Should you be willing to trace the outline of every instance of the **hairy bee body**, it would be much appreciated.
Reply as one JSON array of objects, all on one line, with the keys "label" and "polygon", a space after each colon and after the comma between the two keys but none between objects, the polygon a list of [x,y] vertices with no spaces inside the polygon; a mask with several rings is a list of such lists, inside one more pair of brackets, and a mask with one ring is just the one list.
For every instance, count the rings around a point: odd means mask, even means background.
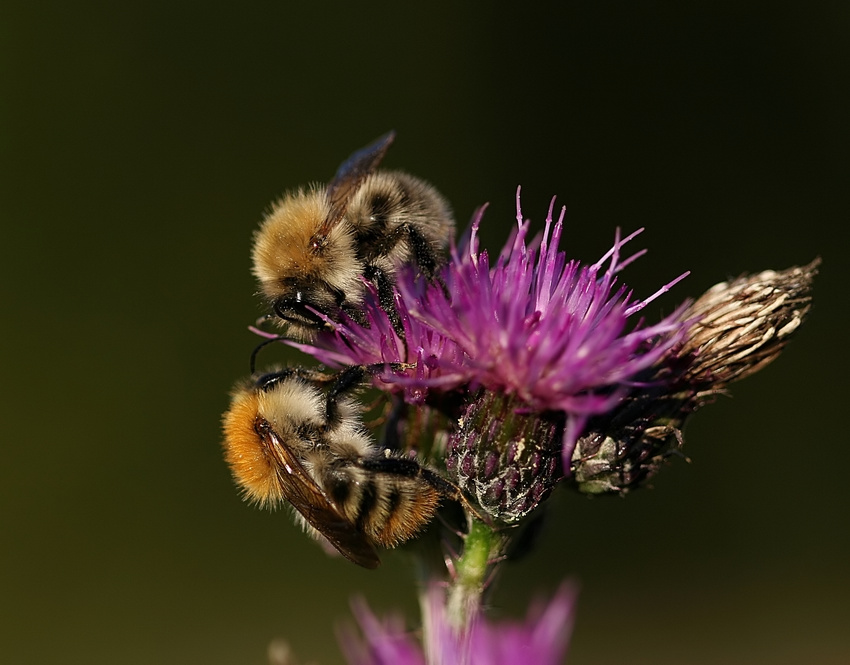
[{"label": "hairy bee body", "polygon": [[288,502],[296,509],[298,519],[312,536],[327,539],[345,558],[371,569],[380,563],[374,546],[393,547],[411,538],[432,519],[443,497],[452,496],[454,487],[415,461],[377,448],[361,424],[358,404],[346,393],[359,384],[364,368],[352,368],[343,372],[326,393],[322,388],[328,377],[308,370],[292,369],[266,374],[238,384],[233,392],[231,407],[224,416],[225,456],[235,479],[247,499],[268,507]]},{"label": "hairy bee body", "polygon": [[253,269],[263,295],[277,315],[288,324],[289,333],[304,339],[325,324],[318,313],[333,319],[342,311],[357,319],[366,290],[363,279],[375,284],[384,310],[390,307],[396,272],[402,265],[415,265],[427,278],[432,278],[444,261],[443,253],[454,233],[453,215],[445,199],[428,183],[402,172],[375,170],[395,136],[391,133],[350,156],[327,186],[317,185],[288,194],[274,205],[256,233],[253,251]]},{"label": "hairy bee body", "polygon": [[453,217],[448,205],[441,195],[430,185],[422,180],[403,172],[393,171],[378,171],[368,177],[354,195],[348,206],[346,219],[354,234],[358,258],[366,266],[374,266],[391,276],[399,265],[415,263],[428,272],[434,271],[435,265],[422,266],[416,242],[426,242],[425,253],[436,259],[445,249],[454,232]]}]

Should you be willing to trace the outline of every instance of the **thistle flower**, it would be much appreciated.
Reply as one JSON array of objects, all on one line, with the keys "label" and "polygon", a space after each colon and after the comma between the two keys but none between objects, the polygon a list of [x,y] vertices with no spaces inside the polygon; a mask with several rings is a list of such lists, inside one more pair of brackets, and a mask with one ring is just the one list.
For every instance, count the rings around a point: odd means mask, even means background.
[{"label": "thistle flower", "polygon": [[618,284],[617,273],[643,252],[621,260],[621,249],[642,230],[623,238],[616,234],[614,246],[596,263],[586,266],[568,260],[559,248],[565,208],[553,223],[553,198],[543,234],[526,244],[530,223],[523,220],[517,192],[517,228],[491,270],[488,251],[479,249],[478,232],[484,209],[480,209],[460,247],[453,247],[451,260],[443,274],[443,284],[428,283],[409,271],[400,274],[396,302],[406,337],[401,341],[375,298],[366,303],[363,325],[345,317],[339,322],[331,322],[335,332],[320,335],[315,345],[290,343],[329,365],[395,363],[416,363],[416,370],[405,376],[384,376],[383,380],[400,385],[409,401],[420,404],[429,390],[446,391],[479,387],[516,397],[527,412],[561,411],[579,417],[606,411],[629,390],[634,376],[654,363],[679,341],[680,310],[651,326],[634,320],[636,313],[686,275],[679,276],[646,300],[636,300],[626,286]]},{"label": "thistle flower", "polygon": [[[488,252],[479,248],[478,233],[484,209],[479,209],[463,241],[455,248],[439,283],[427,282],[408,270],[399,276],[395,303],[406,336],[402,341],[374,295],[366,304],[362,323],[347,317],[331,323],[333,332],[320,335],[314,344],[289,343],[329,365],[409,363],[415,367],[406,373],[385,373],[383,389],[398,393],[410,404],[461,403],[459,426],[448,440],[446,464],[454,479],[495,519],[512,523],[522,518],[547,496],[569,464],[575,442],[588,418],[614,409],[634,389],[637,379],[683,341],[688,323],[681,318],[684,306],[651,326],[637,316],[645,306],[685,276],[678,277],[642,301],[619,281],[618,272],[644,252],[623,259],[622,250],[641,230],[622,239],[618,230],[612,249],[590,266],[567,258],[560,246],[565,210],[553,221],[553,198],[542,233],[527,243],[530,224],[522,214],[517,192],[517,228],[491,268]],[[460,398],[447,401],[446,393]]]},{"label": "thistle flower", "polygon": [[691,321],[684,341],[648,371],[647,387],[633,391],[615,410],[589,421],[586,433],[579,439],[571,460],[572,480],[581,491],[589,493],[625,492],[653,476],[668,457],[679,452],[683,444],[682,429],[688,417],[733,383],[758,371],[777,358],[790,337],[799,327],[810,309],[812,283],[820,260],[815,260],[806,266],[742,276],[732,281],[720,283],[711,288],[682,313],[682,319]]},{"label": "thistle flower", "polygon": [[525,662],[537,665],[556,665],[562,662],[568,645],[574,619],[575,589],[565,583],[548,603],[537,602],[530,609],[524,622],[491,622],[479,614],[472,618],[466,630],[459,630],[453,626],[447,613],[445,592],[438,586],[433,584],[422,599],[424,620],[422,644],[405,628],[398,616],[379,620],[362,601],[355,602],[353,608],[362,633],[362,637],[352,630],[345,630],[341,636],[342,646],[350,665],[512,665]]}]

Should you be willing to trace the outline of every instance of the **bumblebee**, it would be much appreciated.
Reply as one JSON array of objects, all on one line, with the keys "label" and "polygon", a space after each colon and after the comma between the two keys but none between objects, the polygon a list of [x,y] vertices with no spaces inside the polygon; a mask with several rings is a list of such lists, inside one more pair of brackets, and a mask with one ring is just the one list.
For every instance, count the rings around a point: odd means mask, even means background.
[{"label": "bumblebee", "polygon": [[350,561],[367,568],[375,568],[381,563],[375,547],[394,547],[411,538],[431,521],[443,499],[461,500],[459,489],[415,460],[378,447],[362,424],[360,409],[352,394],[362,384],[369,368],[355,365],[334,376],[303,368],[287,368],[255,376],[238,384],[232,392],[232,404],[223,419],[225,456],[235,480],[248,500],[270,508],[287,501],[295,509],[298,522],[316,539],[325,539]]},{"label": "bumblebee", "polygon": [[264,297],[271,309],[287,326],[287,335],[306,340],[325,325],[323,315],[334,321],[342,311],[357,320],[361,317],[360,307],[366,292],[365,279],[375,286],[381,306],[388,315],[396,330],[403,337],[400,321],[393,305],[393,288],[397,271],[402,265],[414,265],[426,278],[433,279],[444,262],[445,249],[453,236],[455,227],[453,215],[447,201],[428,183],[402,172],[376,170],[396,135],[390,132],[369,145],[355,152],[340,166],[332,180],[326,186],[316,185],[290,193],[274,204],[255,235],[253,250],[253,271]]}]

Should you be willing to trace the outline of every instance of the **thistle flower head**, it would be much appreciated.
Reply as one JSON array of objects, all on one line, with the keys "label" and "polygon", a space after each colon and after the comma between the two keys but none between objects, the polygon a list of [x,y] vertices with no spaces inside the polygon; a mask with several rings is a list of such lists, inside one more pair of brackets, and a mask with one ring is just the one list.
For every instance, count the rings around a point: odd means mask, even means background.
[{"label": "thistle flower head", "polygon": [[399,288],[413,315],[464,350],[460,365],[451,360],[438,363],[442,376],[450,375],[492,391],[516,396],[529,412],[561,411],[578,416],[605,411],[629,386],[634,375],[655,362],[676,339],[667,335],[665,345],[654,342],[680,325],[674,315],[650,327],[632,317],[650,301],[635,300],[628,289],[618,281],[618,272],[635,257],[622,260],[621,250],[637,233],[621,239],[618,231],[613,248],[597,262],[588,266],[569,260],[559,248],[565,209],[554,223],[551,205],[543,234],[526,244],[530,223],[523,220],[518,203],[518,226],[492,268],[487,251],[479,250],[477,234],[482,213],[477,214],[462,250],[456,249],[445,276],[446,289],[404,279]]},{"label": "thistle flower head", "polygon": [[644,300],[637,299],[620,280],[620,271],[643,253],[624,256],[624,247],[642,231],[621,238],[618,230],[612,248],[589,266],[568,258],[560,247],[565,210],[554,220],[552,200],[542,233],[529,240],[530,224],[522,215],[517,192],[517,224],[504,248],[492,264],[488,252],[479,247],[478,232],[484,209],[479,209],[462,241],[452,248],[451,259],[438,280],[428,282],[410,269],[399,273],[394,305],[405,334],[401,339],[373,289],[360,321],[346,316],[328,322],[333,331],[320,334],[313,344],[289,343],[330,366],[409,363],[411,370],[381,374],[382,388],[397,393],[413,405],[460,404],[460,425],[449,433],[446,464],[453,480],[492,517],[504,522],[517,522],[537,506],[571,466],[573,447],[588,418],[610,411],[646,380],[646,372],[683,343],[688,323],[682,316],[686,304],[660,321],[649,325],[639,315],[646,305],[685,276],[678,277]]},{"label": "thistle flower head", "polygon": [[563,227],[564,208],[555,222],[551,205],[543,234],[526,243],[530,225],[522,217],[517,196],[517,228],[492,267],[487,250],[479,250],[478,231],[484,209],[478,211],[464,240],[455,248],[439,284],[420,279],[411,270],[400,273],[395,303],[405,331],[405,341],[398,338],[387,316],[374,297],[366,303],[363,324],[344,317],[313,344],[291,344],[330,365],[413,362],[417,366],[405,375],[382,376],[412,403],[423,403],[429,392],[479,388],[514,396],[528,412],[560,411],[574,417],[574,427],[589,415],[606,411],[630,390],[636,375],[653,364],[681,340],[681,309],[650,326],[635,316],[658,295],[669,289],[682,275],[645,300],[636,300],[626,286],[619,283],[618,272],[643,252],[624,259],[621,251],[640,231],[622,239],[618,231],[613,248],[591,266],[568,260],[559,248]]},{"label": "thistle flower head", "polygon": [[295,345],[330,365],[410,362],[412,370],[382,374],[384,387],[420,408],[441,394],[453,394],[461,405],[458,424],[448,432],[445,463],[453,480],[493,518],[508,523],[520,520],[538,505],[565,474],[585,493],[624,492],[653,476],[682,446],[685,419],[730,384],[754,373],[776,358],[809,311],[811,283],[819,261],[784,271],[766,271],[715,285],[693,303],[686,303],[656,324],[647,324],[636,315],[681,278],[675,279],[644,300],[636,299],[619,280],[619,272],[643,252],[623,258],[623,249],[640,231],[621,239],[618,231],[612,249],[590,266],[568,259],[560,247],[564,210],[555,222],[551,205],[543,233],[528,242],[529,223],[523,219],[517,198],[517,226],[492,266],[488,252],[479,248],[478,231],[484,209],[479,211],[437,283],[419,279],[411,269],[400,274],[394,301],[406,336],[401,340],[375,296],[367,302],[362,322],[343,317],[313,345]]}]

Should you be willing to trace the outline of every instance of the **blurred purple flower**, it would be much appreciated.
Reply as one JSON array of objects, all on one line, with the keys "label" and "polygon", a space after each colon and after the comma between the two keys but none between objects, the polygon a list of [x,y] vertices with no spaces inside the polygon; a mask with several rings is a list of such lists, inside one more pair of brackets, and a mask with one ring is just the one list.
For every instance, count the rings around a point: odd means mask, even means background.
[{"label": "blurred purple flower", "polygon": [[533,663],[537,665],[556,665],[563,662],[573,626],[576,591],[572,585],[563,584],[548,604],[539,601],[532,605],[524,622],[503,621],[497,622],[489,621],[479,614],[471,617],[467,631],[458,631],[451,623],[445,609],[446,597],[442,587],[432,584],[423,601],[424,622],[422,642],[404,628],[403,622],[398,616],[379,620],[361,599],[352,605],[363,636],[352,628],[341,632],[341,644],[350,665],[514,665],[518,663]]}]

